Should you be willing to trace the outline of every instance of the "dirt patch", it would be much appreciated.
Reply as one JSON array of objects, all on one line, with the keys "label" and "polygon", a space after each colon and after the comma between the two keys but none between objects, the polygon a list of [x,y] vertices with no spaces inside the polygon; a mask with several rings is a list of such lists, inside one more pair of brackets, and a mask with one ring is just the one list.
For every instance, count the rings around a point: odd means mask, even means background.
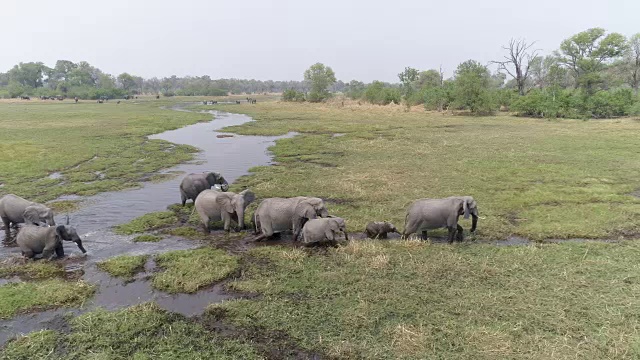
[{"label": "dirt patch", "polygon": [[631,196],[638,198],[640,198],[640,189],[638,189],[630,193]]},{"label": "dirt patch", "polygon": [[355,202],[354,200],[338,198],[323,198],[323,201],[331,204],[335,204],[339,205],[350,206],[355,207]]},{"label": "dirt patch", "polygon": [[195,320],[199,323],[206,329],[228,339],[240,339],[252,344],[258,352],[267,359],[330,359],[330,357],[320,353],[307,350],[296,344],[296,341],[283,331],[268,330],[260,327],[241,328],[234,325],[225,320],[226,315],[224,309],[216,308],[208,311],[205,315]]},{"label": "dirt patch", "polygon": [[234,135],[226,134],[219,134],[215,136],[218,138],[225,138],[234,137]]}]

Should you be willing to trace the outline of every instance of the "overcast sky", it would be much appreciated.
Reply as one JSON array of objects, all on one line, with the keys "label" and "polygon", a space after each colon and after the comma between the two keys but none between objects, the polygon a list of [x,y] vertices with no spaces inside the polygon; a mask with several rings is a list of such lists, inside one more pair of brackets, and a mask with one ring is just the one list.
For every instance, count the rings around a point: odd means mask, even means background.
[{"label": "overcast sky", "polygon": [[442,65],[448,75],[462,61],[473,59],[484,62],[501,57],[500,47],[514,37],[537,41],[537,47],[546,52],[554,51],[563,39],[591,27],[600,27],[629,36],[640,31],[640,0],[542,0],[532,1],[494,0],[385,0],[329,0],[303,1],[233,0],[221,1],[193,0],[114,0],[98,1],[2,0],[0,7],[0,71],[4,72],[19,62],[40,61],[52,67],[56,60],[86,61],[108,73],[116,75],[122,72],[148,77],[209,75],[213,78],[253,78],[261,80],[301,80],[304,70],[317,61],[333,67],[338,79],[345,81],[356,79],[364,81],[380,80],[396,82],[398,73],[408,66],[424,70]]}]

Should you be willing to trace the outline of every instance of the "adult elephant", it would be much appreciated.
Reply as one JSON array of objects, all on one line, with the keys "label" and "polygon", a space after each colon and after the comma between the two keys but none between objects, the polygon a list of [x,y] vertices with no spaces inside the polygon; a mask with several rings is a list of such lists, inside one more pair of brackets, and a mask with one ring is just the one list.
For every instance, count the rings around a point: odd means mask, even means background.
[{"label": "adult elephant", "polygon": [[209,189],[217,184],[220,185],[223,192],[227,191],[229,186],[227,182],[221,174],[216,172],[206,172],[202,173],[193,173],[186,176],[181,182],[180,187],[181,200],[183,207],[188,199],[195,201],[199,194],[203,191]]},{"label": "adult elephant", "polygon": [[327,218],[322,218],[309,220],[304,226],[302,230],[303,238],[303,245],[308,246],[319,245],[327,243],[333,246],[337,245],[340,233],[344,234],[345,240],[349,241],[347,233],[345,219],[338,217],[329,217]]},{"label": "adult elephant", "polygon": [[403,238],[422,230],[422,239],[427,239],[427,230],[442,228],[448,228],[448,239],[449,243],[453,243],[454,237],[459,241],[463,241],[463,229],[458,223],[459,216],[463,215],[466,220],[472,215],[472,224],[471,233],[475,232],[479,215],[476,201],[470,196],[457,196],[441,199],[419,199],[412,203],[408,209],[405,220],[405,228],[403,234]]},{"label": "adult elephant", "polygon": [[254,213],[254,222],[256,234],[261,233],[255,240],[258,241],[272,237],[274,233],[293,230],[293,240],[296,241],[306,220],[328,216],[328,211],[322,199],[314,197],[294,197],[292,198],[269,198],[262,201]]},{"label": "adult elephant", "polygon": [[246,207],[255,200],[255,194],[247,189],[238,194],[231,192],[220,192],[213,190],[206,190],[202,191],[195,201],[195,208],[200,218],[203,228],[206,233],[210,232],[209,225],[210,221],[224,221],[224,230],[229,232],[230,226],[230,221],[233,220],[239,225],[237,231],[245,228],[244,218]]},{"label": "adult elephant", "polygon": [[31,225],[26,225],[21,228],[17,236],[16,241],[22,252],[23,256],[30,258],[34,258],[36,254],[42,254],[43,259],[52,259],[54,254],[59,258],[64,257],[64,252],[62,240],[75,242],[82,253],[86,253],[76,229],[72,226],[66,225],[62,225],[55,227],[43,227]]},{"label": "adult elephant", "polygon": [[4,241],[8,241],[10,237],[10,226],[22,223],[37,225],[47,225],[54,226],[55,224],[53,211],[44,205],[29,201],[13,194],[9,194],[0,198],[0,217],[4,225],[5,233],[6,237]]}]

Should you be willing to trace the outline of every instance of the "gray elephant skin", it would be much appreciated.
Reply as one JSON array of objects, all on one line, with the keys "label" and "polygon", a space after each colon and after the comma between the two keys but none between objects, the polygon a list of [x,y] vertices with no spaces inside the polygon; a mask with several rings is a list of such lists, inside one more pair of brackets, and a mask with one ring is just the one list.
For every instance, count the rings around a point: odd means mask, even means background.
[{"label": "gray elephant skin", "polygon": [[426,239],[428,230],[440,228],[448,228],[448,238],[449,243],[453,243],[454,237],[459,241],[463,241],[463,228],[458,224],[459,216],[463,215],[466,220],[472,215],[472,224],[471,233],[475,232],[478,219],[478,210],[476,201],[470,196],[457,196],[441,199],[420,199],[413,202],[408,209],[405,220],[405,228],[403,233],[403,237],[407,237],[412,234],[422,231],[422,238]]},{"label": "gray elephant skin", "polygon": [[306,220],[328,216],[328,211],[322,199],[315,197],[294,197],[292,198],[269,198],[262,201],[254,213],[254,222],[256,234],[261,234],[255,239],[258,241],[271,237],[276,233],[293,230],[293,238],[295,242],[298,237]]},{"label": "gray elephant skin", "polygon": [[7,241],[10,237],[10,225],[14,225],[22,223],[40,225],[49,225],[54,226],[55,224],[53,211],[44,205],[29,201],[13,194],[8,194],[0,198],[0,217],[4,225],[4,227]]},{"label": "gray elephant skin", "polygon": [[337,246],[340,234],[340,233],[344,233],[345,241],[349,241],[344,219],[337,217],[330,217],[326,218],[322,218],[312,219],[306,222],[302,230],[303,239],[302,243],[306,246],[310,246],[328,244],[333,246]]},{"label": "gray elephant skin", "polygon": [[386,239],[388,233],[399,233],[395,226],[389,222],[385,221],[383,222],[371,222],[366,225],[365,232],[368,237],[373,239],[377,238],[382,239]]},{"label": "gray elephant skin", "polygon": [[62,240],[75,242],[82,253],[86,253],[76,229],[72,226],[64,225],[45,227],[30,225],[24,225],[19,232],[16,241],[22,252],[23,256],[28,258],[32,258],[37,254],[42,254],[43,259],[52,259],[54,254],[59,258],[64,257],[64,252]]},{"label": "gray elephant skin", "polygon": [[183,207],[185,204],[188,199],[195,201],[198,195],[203,191],[211,188],[217,184],[220,185],[223,192],[227,191],[229,186],[227,182],[221,174],[216,172],[206,172],[202,173],[193,173],[186,176],[182,181],[180,185],[181,200]]},{"label": "gray elephant skin", "polygon": [[214,221],[224,221],[224,230],[229,232],[230,226],[230,221],[233,220],[238,224],[238,230],[244,229],[244,218],[246,207],[255,200],[255,196],[253,192],[245,190],[238,194],[231,192],[220,192],[213,190],[205,190],[199,195],[195,201],[195,208],[200,218],[203,228],[206,233],[210,232],[209,222]]}]

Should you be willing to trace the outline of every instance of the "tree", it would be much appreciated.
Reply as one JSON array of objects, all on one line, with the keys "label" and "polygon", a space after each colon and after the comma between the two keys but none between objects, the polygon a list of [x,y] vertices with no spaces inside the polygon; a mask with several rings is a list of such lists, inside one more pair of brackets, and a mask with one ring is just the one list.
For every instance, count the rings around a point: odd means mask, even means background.
[{"label": "tree", "polygon": [[358,99],[362,97],[364,93],[365,89],[365,84],[362,82],[355,80],[351,80],[345,87],[344,92],[346,96],[352,99]]},{"label": "tree", "polygon": [[627,50],[627,45],[625,37],[618,33],[612,33],[605,36],[606,31],[601,28],[592,28],[581,32],[565,40],[561,43],[560,49],[557,53],[558,61],[569,69],[574,79],[574,86],[577,88],[582,88],[586,90],[588,94],[594,94],[602,83],[601,72],[612,60],[622,55]]},{"label": "tree", "polygon": [[516,82],[518,92],[521,96],[525,96],[527,83],[530,73],[530,69],[533,61],[537,56],[537,50],[531,50],[535,43],[536,42],[528,43],[523,39],[517,40],[511,39],[508,46],[503,46],[503,49],[507,51],[507,55],[503,56],[505,60],[491,62],[498,65],[498,71],[503,70],[507,72]]},{"label": "tree", "polygon": [[23,86],[34,88],[43,87],[43,75],[50,70],[41,62],[30,62],[28,63],[20,63],[16,65],[8,72],[9,80]]},{"label": "tree", "polygon": [[428,70],[420,72],[416,81],[416,84],[418,88],[422,89],[426,88],[430,88],[442,86],[443,80],[443,76],[440,71],[433,69]]},{"label": "tree", "polygon": [[123,89],[128,92],[136,88],[136,82],[135,77],[131,75],[125,72],[126,73],[119,74],[117,78],[118,82]]},{"label": "tree", "polygon": [[409,67],[405,67],[404,71],[398,74],[398,77],[402,85],[401,86],[403,96],[407,99],[413,94],[414,90],[413,86],[419,76],[419,70]]},{"label": "tree", "polygon": [[336,82],[335,72],[330,67],[326,66],[321,63],[316,63],[304,72],[304,77],[305,81],[309,82],[311,86],[311,90],[308,96],[308,101],[313,102],[319,102],[327,99],[330,95],[327,89]]},{"label": "tree", "polygon": [[627,46],[627,50],[624,55],[623,62],[623,70],[625,73],[627,82],[634,90],[636,96],[638,95],[640,83],[640,33],[631,36],[629,40]]},{"label": "tree", "polygon": [[458,108],[467,109],[475,113],[487,113],[495,110],[495,105],[490,92],[491,76],[487,67],[474,60],[469,60],[460,64],[455,73],[453,94],[454,96],[454,103]]}]

